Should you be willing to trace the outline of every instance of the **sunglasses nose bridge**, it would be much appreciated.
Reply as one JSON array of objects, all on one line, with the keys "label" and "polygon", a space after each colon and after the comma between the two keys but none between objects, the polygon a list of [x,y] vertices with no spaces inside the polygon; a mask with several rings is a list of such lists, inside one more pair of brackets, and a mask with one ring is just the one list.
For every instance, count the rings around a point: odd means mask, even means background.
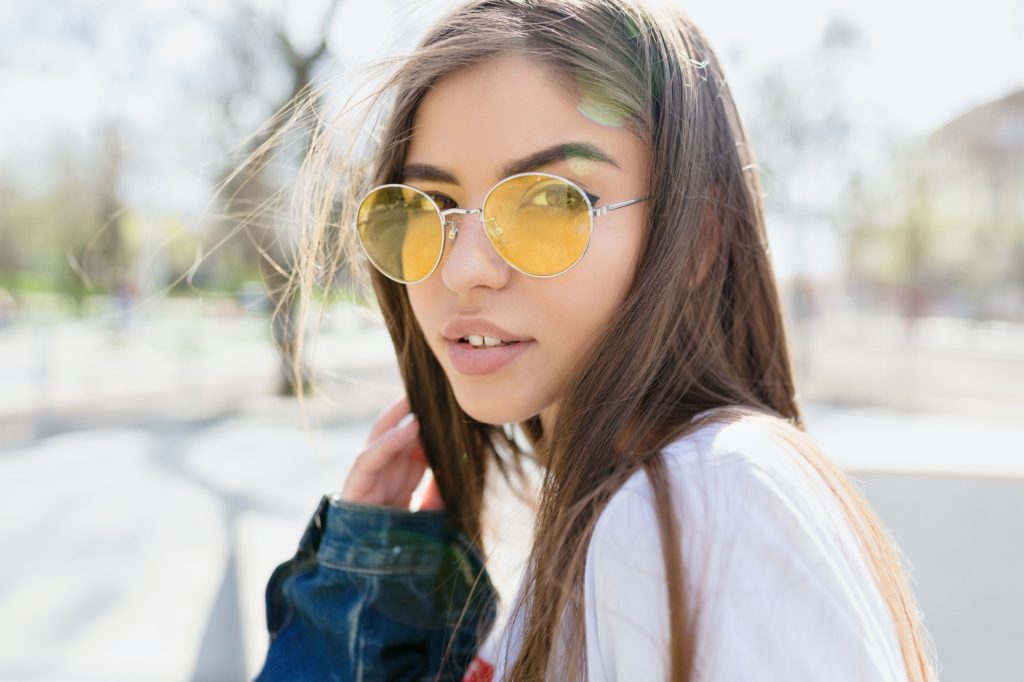
[{"label": "sunglasses nose bridge", "polygon": [[[482,213],[482,209],[468,209],[454,208],[448,209],[441,212],[442,223],[448,240],[454,241],[458,234],[461,223],[465,215],[478,214]],[[457,221],[451,220],[449,216],[463,216]]]}]

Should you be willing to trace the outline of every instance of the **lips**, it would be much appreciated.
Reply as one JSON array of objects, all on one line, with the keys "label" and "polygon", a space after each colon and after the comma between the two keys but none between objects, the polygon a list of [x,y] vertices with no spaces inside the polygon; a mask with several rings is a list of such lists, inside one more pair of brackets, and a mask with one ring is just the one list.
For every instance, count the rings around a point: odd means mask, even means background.
[{"label": "lips", "polygon": [[476,348],[468,343],[448,340],[446,342],[449,358],[456,371],[468,375],[480,375],[496,372],[515,360],[536,344],[531,340],[526,340],[504,345]]},{"label": "lips", "polygon": [[456,342],[471,335],[495,337],[505,342],[520,342],[534,340],[529,337],[517,334],[496,324],[482,318],[454,318],[447,323],[442,331],[443,337],[449,341]]},{"label": "lips", "polygon": [[[511,331],[488,320],[481,318],[458,317],[448,321],[442,330],[449,358],[455,370],[466,375],[480,375],[495,372],[511,363],[536,344],[534,339]],[[471,335],[475,336],[496,338],[504,342],[498,345],[485,345],[481,347],[475,347],[467,341],[462,341]]]}]

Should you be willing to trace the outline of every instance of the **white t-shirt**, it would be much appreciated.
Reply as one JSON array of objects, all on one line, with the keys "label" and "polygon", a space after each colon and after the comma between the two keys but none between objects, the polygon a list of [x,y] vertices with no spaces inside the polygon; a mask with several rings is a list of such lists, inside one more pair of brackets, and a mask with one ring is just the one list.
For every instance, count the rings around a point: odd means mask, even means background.
[{"label": "white t-shirt", "polygon": [[[680,526],[690,608],[699,597],[704,607],[697,625],[697,681],[901,682],[907,679],[893,623],[851,529],[831,492],[809,464],[793,448],[752,419],[736,423],[705,425],[664,448],[674,504]],[[613,496],[595,526],[585,564],[585,625],[587,662],[590,681],[657,681],[667,679],[669,642],[667,588],[651,483],[641,469]],[[518,647],[519,622],[506,622],[493,630],[463,680],[475,682],[503,681],[507,662]]]}]

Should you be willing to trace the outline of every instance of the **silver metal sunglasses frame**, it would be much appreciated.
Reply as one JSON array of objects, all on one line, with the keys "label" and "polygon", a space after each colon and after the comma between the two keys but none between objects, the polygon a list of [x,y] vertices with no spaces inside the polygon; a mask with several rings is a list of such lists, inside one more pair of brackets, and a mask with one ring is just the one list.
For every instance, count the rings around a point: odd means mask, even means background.
[{"label": "silver metal sunglasses frame", "polygon": [[[524,271],[506,259],[497,248],[488,230],[483,230],[490,244],[506,264],[522,274],[537,278],[547,278],[556,277],[567,272],[580,262],[587,251],[594,231],[594,218],[605,215],[610,211],[644,201],[651,197],[645,196],[627,200],[595,208],[591,202],[587,192],[578,184],[564,177],[550,173],[538,171],[532,171],[512,175],[501,180],[489,189],[483,201],[484,206],[494,190],[509,180],[525,176],[545,176],[563,182],[577,190],[587,203],[590,223],[586,245],[578,258],[570,265],[560,272],[548,275],[538,275]],[[482,208],[466,209],[462,208],[440,209],[432,197],[423,190],[401,183],[389,183],[374,187],[365,193],[360,199],[356,207],[360,207],[368,196],[378,190],[389,187],[398,187],[412,190],[424,196],[434,208],[440,218],[442,230],[447,230],[436,260],[428,273],[420,279],[410,281],[398,279],[390,275],[374,261],[359,236],[358,225],[353,224],[361,248],[365,256],[376,268],[382,274],[394,281],[403,284],[415,284],[423,281],[432,275],[443,258],[446,246],[449,241],[454,242],[460,227],[446,217],[452,214],[466,215],[473,214],[482,214]],[[355,221],[358,221],[358,208]]]}]

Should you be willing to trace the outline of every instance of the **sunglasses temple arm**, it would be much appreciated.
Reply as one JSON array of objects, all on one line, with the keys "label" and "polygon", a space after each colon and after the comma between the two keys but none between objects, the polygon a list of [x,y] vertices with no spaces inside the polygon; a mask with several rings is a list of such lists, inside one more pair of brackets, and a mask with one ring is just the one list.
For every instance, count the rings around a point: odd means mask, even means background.
[{"label": "sunglasses temple arm", "polygon": [[592,215],[596,216],[600,216],[604,215],[610,211],[644,201],[650,197],[646,196],[628,200],[592,209]]}]

